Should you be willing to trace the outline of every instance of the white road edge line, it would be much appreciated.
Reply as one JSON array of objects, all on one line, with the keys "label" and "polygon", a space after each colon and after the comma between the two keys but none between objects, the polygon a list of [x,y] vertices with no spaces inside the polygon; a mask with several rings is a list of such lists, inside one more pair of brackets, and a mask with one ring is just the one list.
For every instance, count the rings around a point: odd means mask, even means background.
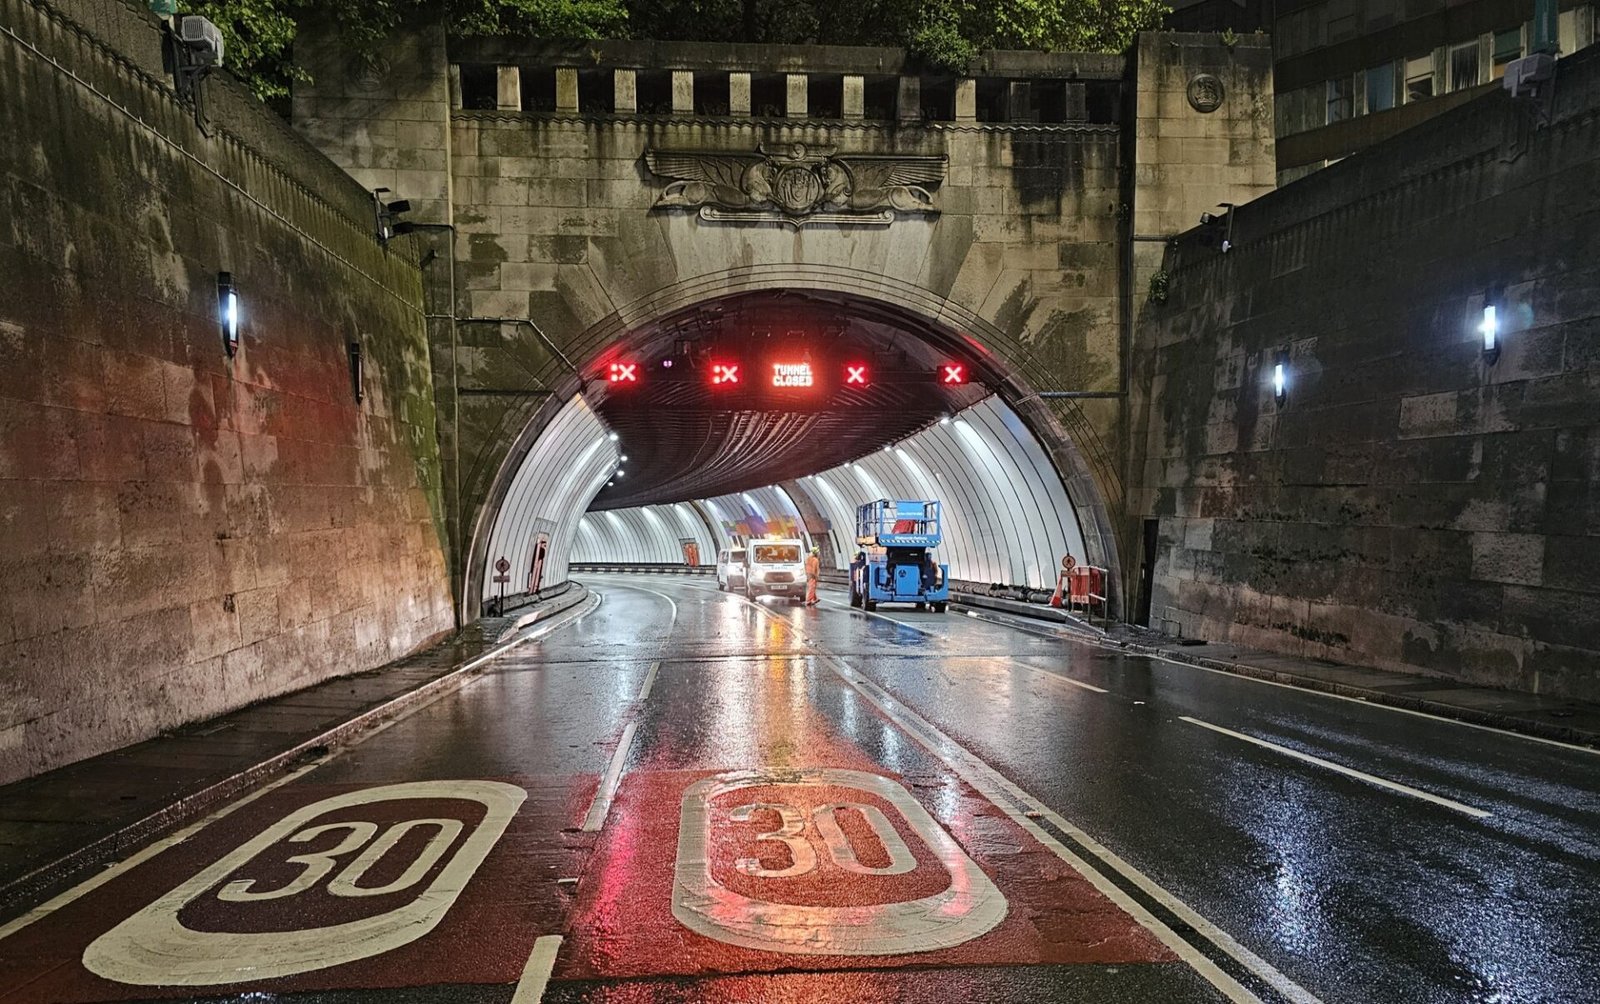
[{"label": "white road edge line", "polygon": [[[482,680],[481,676],[464,682],[461,687],[444,690],[407,708],[392,718],[342,744],[336,749],[273,781],[263,784],[194,822],[159,839],[1,926],[0,941],[59,910],[175,845],[185,841],[207,826],[271,792],[298,779],[438,702]],[[587,608],[564,620],[567,610],[557,615],[557,620],[540,626],[521,637],[497,647],[454,670],[453,674],[462,675],[528,641],[540,638],[585,616],[601,604],[597,593],[592,602],[583,601]]]},{"label": "white road edge line", "polygon": [[551,976],[556,958],[564,938],[558,934],[537,937],[510,1004],[538,1004],[542,999]]},{"label": "white road edge line", "polygon": [[[1097,841],[1002,775],[868,679],[859,675],[843,659],[821,651],[803,633],[800,640],[839,677],[1016,823],[1033,836],[1159,939],[1170,950],[1236,1004],[1262,1004],[1261,1000],[1096,869],[1048,833],[1025,813],[1034,812],[1068,835],[1289,1001],[1299,1004],[1324,1003]],[[769,617],[793,629],[795,625],[763,609]],[[1022,803],[1023,812],[1012,802]]]},{"label": "white road edge line", "polygon": [[34,923],[46,917],[171,847],[184,841],[206,826],[280,787],[299,778],[332,759],[331,754],[303,766],[278,779],[263,785],[206,816],[152,843],[7,923],[0,926],[0,941]]},{"label": "white road edge line", "polygon": [[650,665],[645,679],[637,696],[637,700],[642,702],[649,697],[658,673],[660,665],[660,661],[654,661]]},{"label": "white road edge line", "polygon": [[608,764],[607,769],[581,828],[583,832],[597,832],[602,828],[616,794],[620,779],[637,727],[637,722],[629,722],[624,729],[620,740]]},{"label": "white road edge line", "polygon": [[1492,815],[1490,812],[1377,776],[1365,773],[1343,765],[1243,733],[1187,716],[1179,716],[1179,720],[1187,722],[1236,739],[1244,741],[1298,760],[1315,765],[1372,785],[1433,803],[1476,818],[1486,818]]}]

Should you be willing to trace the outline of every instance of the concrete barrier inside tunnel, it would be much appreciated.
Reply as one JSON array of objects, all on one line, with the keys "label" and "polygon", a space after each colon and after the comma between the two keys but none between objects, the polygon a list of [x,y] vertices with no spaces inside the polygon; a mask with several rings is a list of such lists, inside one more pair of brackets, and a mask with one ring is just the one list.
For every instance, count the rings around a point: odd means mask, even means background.
[{"label": "concrete barrier inside tunnel", "polygon": [[[683,563],[683,541],[694,539],[706,563],[715,559],[706,546],[714,532],[718,548],[733,539],[769,534],[802,534],[823,549],[826,563],[842,569],[854,552],[854,511],[861,502],[879,498],[936,498],[944,501],[945,539],[940,552],[955,579],[1042,588],[1053,585],[1061,554],[1085,555],[1082,534],[1060,478],[1040,444],[1015,413],[996,395],[950,418],[856,460],[776,486],[693,502],[586,513],[581,519],[570,560],[579,563]],[[806,520],[803,507],[822,518]]]}]

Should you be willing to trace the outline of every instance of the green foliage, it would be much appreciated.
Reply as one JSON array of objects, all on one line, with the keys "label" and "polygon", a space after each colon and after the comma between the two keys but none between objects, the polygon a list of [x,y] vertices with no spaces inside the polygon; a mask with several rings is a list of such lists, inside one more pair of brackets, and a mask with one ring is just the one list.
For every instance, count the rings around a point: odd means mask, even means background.
[{"label": "green foliage", "polygon": [[1159,270],[1152,275],[1149,281],[1148,297],[1151,302],[1158,304],[1163,304],[1167,301],[1170,290],[1170,278],[1167,272],[1163,270]]},{"label": "green foliage", "polygon": [[1121,51],[1139,31],[1156,27],[1168,9],[1164,0],[323,0],[196,0],[188,10],[211,17],[227,36],[228,66],[265,98],[284,96],[297,75],[288,50],[300,19],[312,13],[333,19],[352,53],[374,52],[389,32],[407,22],[441,15],[457,37],[504,34],[561,39],[635,37],[674,40],[800,44],[805,43],[903,46],[928,68],[959,73],[984,49],[1012,48],[1063,51]]}]

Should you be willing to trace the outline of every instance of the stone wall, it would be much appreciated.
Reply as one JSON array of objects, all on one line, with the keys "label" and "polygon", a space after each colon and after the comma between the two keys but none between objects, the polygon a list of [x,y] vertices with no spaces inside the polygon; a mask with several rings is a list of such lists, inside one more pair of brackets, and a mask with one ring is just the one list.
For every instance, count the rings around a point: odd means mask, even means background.
[{"label": "stone wall", "polygon": [[[1600,699],[1600,263],[1600,115],[1600,59],[1586,52],[1562,61],[1549,109],[1497,92],[1238,210],[1233,251],[1224,255],[1187,234],[1168,255],[1171,300],[1145,308],[1134,355],[1137,510],[1159,520],[1151,624],[1202,638],[1554,694]],[[1490,364],[1479,331],[1486,297],[1497,304],[1503,352]],[[1290,379],[1286,401],[1276,404],[1269,380],[1280,359]]]},{"label": "stone wall", "polygon": [[[161,71],[160,30],[141,4],[0,0],[0,135],[0,268],[7,294],[0,301],[0,592],[0,784],[335,675],[368,669],[413,650],[453,626],[443,548],[433,402],[418,271],[401,246],[386,252],[371,237],[371,203],[359,186],[221,74],[205,83],[208,133],[174,97]],[[217,273],[233,274],[243,305],[242,341],[234,359],[225,353],[218,321]],[[356,399],[347,345],[364,348],[363,402]]]}]

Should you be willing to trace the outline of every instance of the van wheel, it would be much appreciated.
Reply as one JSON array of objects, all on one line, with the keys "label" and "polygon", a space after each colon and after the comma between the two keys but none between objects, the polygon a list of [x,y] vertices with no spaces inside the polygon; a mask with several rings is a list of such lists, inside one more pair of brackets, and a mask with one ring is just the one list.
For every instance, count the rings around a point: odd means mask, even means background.
[{"label": "van wheel", "polygon": [[945,613],[947,609],[947,602],[933,602],[932,607],[933,611],[937,613]]},{"label": "van wheel", "polygon": [[868,598],[864,598],[863,603],[865,611],[872,612],[877,610],[877,602]]},{"label": "van wheel", "polygon": [[918,611],[925,611],[927,608],[927,604],[923,602],[917,602],[914,608]]}]

